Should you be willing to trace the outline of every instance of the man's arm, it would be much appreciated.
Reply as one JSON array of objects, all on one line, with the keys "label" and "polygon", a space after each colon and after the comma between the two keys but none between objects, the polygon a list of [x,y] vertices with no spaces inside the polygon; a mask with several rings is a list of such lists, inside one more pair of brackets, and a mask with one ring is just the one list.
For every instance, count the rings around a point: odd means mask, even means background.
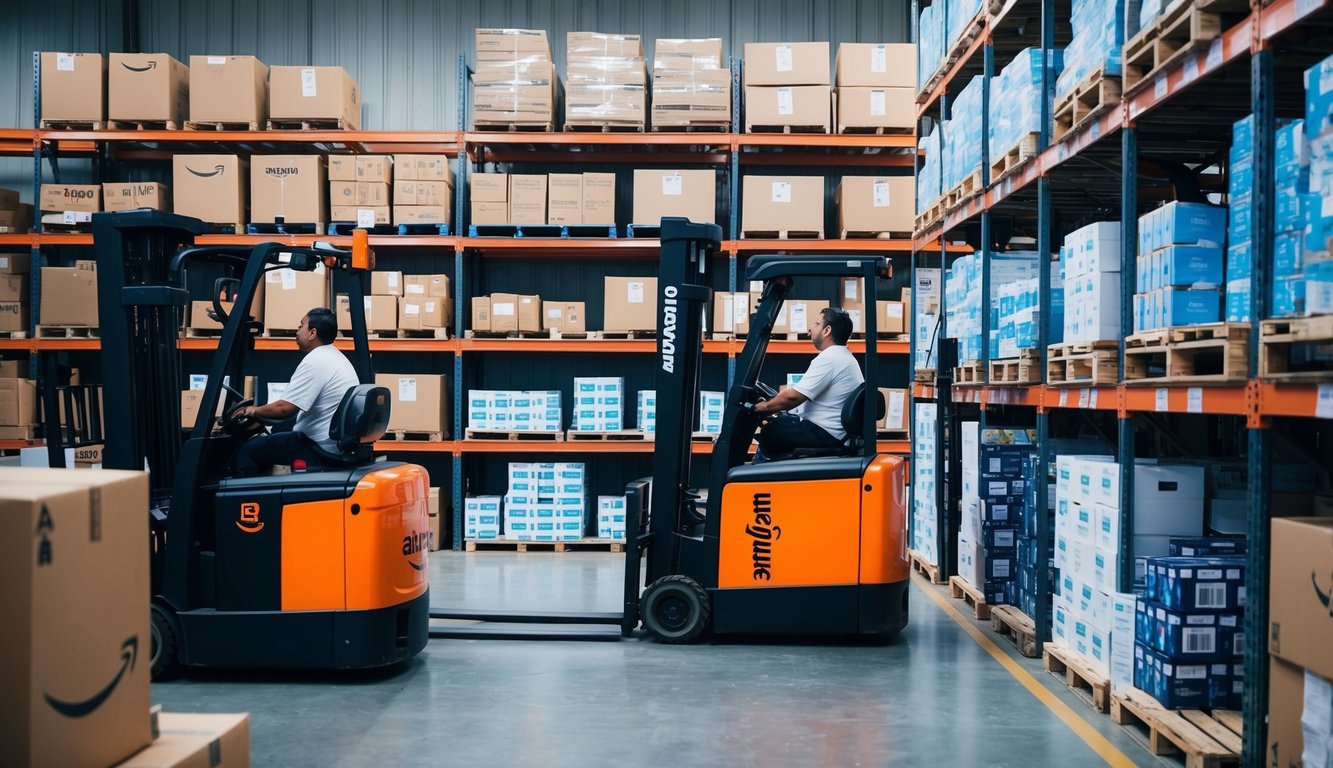
[{"label": "man's arm", "polygon": [[243,409],[237,414],[241,418],[260,418],[271,421],[282,421],[297,415],[300,410],[297,406],[284,400],[279,400],[260,406],[250,406]]},{"label": "man's arm", "polygon": [[755,412],[763,414],[789,410],[806,402],[808,398],[793,387],[789,387],[778,393],[774,398],[758,402],[755,406]]}]

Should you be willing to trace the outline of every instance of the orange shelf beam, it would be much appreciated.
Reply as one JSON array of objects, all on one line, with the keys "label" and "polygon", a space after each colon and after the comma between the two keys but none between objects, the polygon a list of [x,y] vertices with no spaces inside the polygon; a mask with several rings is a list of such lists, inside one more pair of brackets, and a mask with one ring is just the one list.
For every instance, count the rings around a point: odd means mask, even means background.
[{"label": "orange shelf beam", "polygon": [[397,151],[431,154],[457,155],[460,133],[453,131],[377,131],[304,130],[216,131],[169,130],[143,130],[61,131],[37,130],[37,138],[42,141],[78,141],[145,144],[177,143],[246,144],[281,144],[286,143],[303,145],[324,144],[359,152],[383,153]]},{"label": "orange shelf beam", "polygon": [[32,350],[37,351],[95,351],[100,349],[100,340],[96,338],[44,338],[32,340]]},{"label": "orange shelf beam", "polygon": [[1317,384],[1283,384],[1272,382],[1260,382],[1258,386],[1261,412],[1263,416],[1276,417],[1313,418],[1321,415],[1319,405],[1322,398],[1325,404],[1324,418],[1329,418],[1333,411],[1333,383]]},{"label": "orange shelf beam", "polygon": [[460,350],[465,353],[479,352],[572,353],[592,354],[603,353],[625,353],[650,354],[656,351],[656,340],[590,340],[568,339],[557,340],[549,339],[489,339],[465,338],[459,340]]},{"label": "orange shelf beam", "polygon": [[458,454],[459,441],[414,441],[382,440],[374,443],[374,451],[400,453],[409,452]]},{"label": "orange shelf beam", "polygon": [[18,450],[24,448],[42,446],[46,443],[40,440],[0,440],[0,450]]},{"label": "orange shelf beam", "polygon": [[1206,387],[1170,386],[1156,387],[1135,385],[1121,387],[1126,412],[1152,412],[1191,413],[1245,416],[1248,410],[1245,386],[1210,386]]},{"label": "orange shelf beam", "polygon": [[16,351],[31,352],[34,348],[34,339],[0,339],[0,351]]},{"label": "orange shelf beam", "polygon": [[913,134],[889,135],[849,134],[787,134],[745,133],[735,135],[734,144],[738,150],[780,147],[786,150],[829,148],[916,149],[917,139]]},{"label": "orange shelf beam", "polygon": [[502,254],[514,256],[556,255],[589,256],[641,257],[650,256],[656,258],[660,250],[660,242],[656,239],[634,238],[518,238],[496,237],[462,237],[457,239],[461,249],[475,251],[482,254]]},{"label": "orange shelf beam", "polygon": [[804,253],[817,252],[835,253],[842,252],[872,253],[909,252],[913,251],[913,241],[907,240],[853,239],[793,240],[744,239],[723,241],[724,250],[735,253],[766,252],[800,252]]},{"label": "orange shelf beam", "polygon": [[1261,37],[1265,42],[1287,30],[1299,21],[1316,12],[1333,6],[1331,0],[1275,0],[1270,4],[1261,8],[1259,12]]}]

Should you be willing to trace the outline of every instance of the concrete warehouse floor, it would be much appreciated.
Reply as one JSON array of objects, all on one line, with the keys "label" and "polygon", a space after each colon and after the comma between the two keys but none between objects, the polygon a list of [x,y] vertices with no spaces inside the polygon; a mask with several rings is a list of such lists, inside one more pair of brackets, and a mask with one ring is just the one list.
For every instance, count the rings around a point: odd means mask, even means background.
[{"label": "concrete warehouse floor", "polygon": [[[353,675],[197,673],[153,686],[153,700],[169,711],[250,712],[252,764],[258,766],[653,766],[998,766],[1181,765],[1152,757],[1128,732],[1096,713],[1033,660],[1020,658],[1009,643],[983,630],[1022,670],[1012,674],[960,625],[962,602],[936,603],[926,591],[947,595],[947,590],[914,579],[909,629],[888,645],[741,643],[665,646],[640,637],[617,642],[433,640],[418,657],[392,672]],[[432,603],[439,606],[517,610],[618,611],[621,599],[622,558],[604,553],[440,553],[431,554]],[[1032,689],[1050,691],[1049,707],[1019,681],[1026,677]],[[982,628],[968,613],[963,622]]]}]

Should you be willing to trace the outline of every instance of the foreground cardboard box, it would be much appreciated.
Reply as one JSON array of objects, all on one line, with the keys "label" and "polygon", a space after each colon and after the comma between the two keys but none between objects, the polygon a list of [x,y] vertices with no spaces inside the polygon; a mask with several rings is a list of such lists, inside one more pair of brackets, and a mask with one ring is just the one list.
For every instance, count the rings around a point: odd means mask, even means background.
[{"label": "foreground cardboard box", "polygon": [[298,328],[301,320],[311,308],[329,306],[329,274],[321,267],[312,272],[299,272],[284,268],[266,273],[265,280],[264,311],[265,325],[269,329],[294,330]]},{"label": "foreground cardboard box", "polygon": [[584,333],[586,330],[584,302],[564,302],[542,301],[542,330],[546,331],[555,330],[561,333]]},{"label": "foreground cardboard box", "polygon": [[[368,332],[390,331],[398,329],[398,298],[394,296],[382,296],[371,295],[363,297],[363,314]],[[349,297],[345,294],[338,294],[336,298],[336,318],[339,331],[352,331],[352,320]]]},{"label": "foreground cardboard box", "polygon": [[755,233],[788,232],[817,232],[821,236],[824,231],[824,178],[817,176],[750,176],[743,178],[742,221],[742,236],[751,236]]},{"label": "foreground cardboard box", "polygon": [[42,184],[40,190],[40,209],[45,212],[58,212],[71,211],[93,213],[101,210],[101,187],[97,185],[78,185]]},{"label": "foreground cardboard box", "polygon": [[1333,613],[1330,609],[1330,597],[1333,593],[1333,518],[1275,518],[1272,522],[1272,558],[1269,599],[1270,615],[1269,652],[1284,660],[1305,668],[1326,679],[1333,679]]},{"label": "foreground cardboard box", "polygon": [[752,132],[758,128],[783,127],[787,126],[804,128],[817,127],[827,134],[830,129],[830,88],[826,86],[745,86],[745,127],[747,132]]},{"label": "foreground cardboard box", "polygon": [[509,184],[508,195],[508,223],[522,225],[541,225],[547,223],[546,207],[547,201],[547,176],[543,174],[509,174],[508,179]]},{"label": "foreground cardboard box", "polygon": [[108,118],[113,121],[136,121],[171,122],[181,129],[189,113],[189,70],[183,63],[164,53],[111,53],[108,72]]},{"label": "foreground cardboard box", "polygon": [[849,232],[912,232],[914,225],[915,197],[914,180],[910,177],[889,177],[843,176],[836,195],[840,236],[845,238]]},{"label": "foreground cardboard box", "polygon": [[495,333],[522,332],[539,332],[542,328],[541,310],[542,306],[540,296],[503,293],[493,293],[490,297],[489,313],[490,321],[490,331]]},{"label": "foreground cardboard box", "polygon": [[747,43],[744,48],[745,81],[747,85],[830,85],[830,57],[829,42],[820,42],[782,43]]},{"label": "foreground cardboard box", "polygon": [[850,128],[890,128],[911,129],[915,124],[914,88],[899,87],[893,88],[866,88],[840,87],[834,93],[837,132],[841,133]]},{"label": "foreground cardboard box", "polygon": [[835,60],[835,85],[842,87],[889,87],[916,88],[916,46],[908,44],[840,43]]},{"label": "foreground cardboard box", "polygon": [[246,193],[248,186],[245,180],[247,162],[236,155],[192,155],[178,154],[173,157],[173,211],[178,214],[193,217],[209,223],[239,225],[247,222]]},{"label": "foreground cardboard box", "polygon": [[710,169],[702,170],[656,170],[634,169],[633,205],[631,224],[658,226],[664,216],[681,216],[697,223],[714,223],[716,219],[716,172]]},{"label": "foreground cardboard box", "polygon": [[272,223],[281,218],[288,223],[321,223],[326,221],[325,206],[325,173],[321,157],[314,155],[254,155],[251,159],[250,177],[251,181],[251,222]]},{"label": "foreground cardboard box", "polygon": [[275,121],[338,121],[341,128],[347,130],[359,130],[361,126],[361,106],[359,89],[355,80],[341,67],[272,66],[270,70],[269,118]]},{"label": "foreground cardboard box", "polygon": [[656,277],[625,277],[605,276],[604,281],[604,314],[603,331],[648,331],[657,329],[658,286]]},{"label": "foreground cardboard box", "polygon": [[124,211],[144,208],[156,210],[170,210],[168,189],[166,185],[154,182],[138,182],[136,183],[106,183],[102,184],[103,198],[103,210],[108,211]]},{"label": "foreground cardboard box", "polygon": [[37,415],[37,393],[34,381],[24,378],[0,378],[0,427],[26,427],[35,423]]},{"label": "foreground cardboard box", "polygon": [[196,122],[249,123],[256,129],[263,129],[268,116],[268,67],[253,56],[203,56],[193,55],[189,60],[190,120]]},{"label": "foreground cardboard box", "polygon": [[247,768],[250,764],[249,723],[247,714],[162,713],[157,714],[158,735],[149,747],[120,764],[115,768]]},{"label": "foreground cardboard box", "polygon": [[0,562],[5,564],[5,589],[0,590],[0,611],[6,618],[6,629],[0,636],[0,725],[5,765],[112,766],[147,746],[151,742],[149,659],[151,648],[149,626],[148,479],[146,473],[136,472],[0,468]]},{"label": "foreground cardboard box", "polygon": [[43,325],[77,327],[95,327],[99,326],[96,261],[76,261],[74,268],[42,267],[40,315],[39,322]]},{"label": "foreground cardboard box", "polygon": [[405,431],[438,432],[446,439],[449,435],[449,426],[447,418],[448,377],[442,374],[406,374],[378,373],[374,382],[391,390],[392,403],[388,429]]},{"label": "foreground cardboard box", "polygon": [[40,57],[41,79],[41,120],[46,121],[100,122],[106,119],[105,85],[106,81],[105,60],[101,54],[43,52]]},{"label": "foreground cardboard box", "polygon": [[1305,670],[1270,654],[1269,661],[1268,737],[1267,765],[1273,768],[1297,768],[1301,763],[1303,740],[1301,721],[1304,704],[1304,684]]}]

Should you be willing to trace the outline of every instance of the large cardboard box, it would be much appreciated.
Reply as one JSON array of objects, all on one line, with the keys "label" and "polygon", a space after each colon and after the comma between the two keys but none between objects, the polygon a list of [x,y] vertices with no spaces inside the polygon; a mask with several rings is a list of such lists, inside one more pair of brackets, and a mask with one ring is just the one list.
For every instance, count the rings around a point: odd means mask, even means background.
[{"label": "large cardboard box", "polygon": [[0,331],[26,331],[29,314],[29,308],[25,302],[13,301],[0,301]]},{"label": "large cardboard box", "polygon": [[178,154],[173,157],[173,209],[175,213],[200,219],[206,222],[218,224],[241,224],[247,222],[245,164],[237,155],[192,155]]},{"label": "large cardboard box", "polygon": [[451,327],[453,323],[454,307],[452,299],[446,297],[406,296],[398,299],[398,327],[403,330],[420,330],[446,328]]},{"label": "large cardboard box", "polygon": [[902,87],[890,88],[872,88],[840,87],[834,93],[837,132],[842,133],[848,128],[891,128],[912,129],[915,123],[914,89]]},{"label": "large cardboard box", "polygon": [[508,223],[515,224],[542,225],[546,224],[547,178],[546,174],[511,174],[508,179],[509,183],[508,199],[509,219]]},{"label": "large cardboard box", "polygon": [[584,189],[584,173],[553,173],[548,176],[547,224],[556,225],[583,225]]},{"label": "large cardboard box", "polygon": [[96,261],[77,261],[75,267],[43,267],[41,275],[41,297],[39,322],[43,325],[60,326],[95,327],[99,326]]},{"label": "large cardboard box", "polygon": [[1333,625],[1330,597],[1333,593],[1333,518],[1275,518],[1272,522],[1272,549],[1269,602],[1270,617],[1269,652],[1284,660],[1305,668],[1326,679],[1333,679]]},{"label": "large cardboard box", "polygon": [[669,216],[681,216],[697,223],[714,223],[716,219],[716,173],[713,169],[697,170],[657,170],[635,169],[634,176],[632,224],[659,226],[661,218]]},{"label": "large cardboard box", "polygon": [[285,268],[267,272],[265,278],[264,314],[266,328],[292,331],[298,328],[301,320],[311,308],[329,307],[329,276],[322,266],[313,272],[297,271]]},{"label": "large cardboard box", "polygon": [[658,286],[656,277],[623,277],[605,276],[604,281],[604,312],[603,331],[651,331],[657,329]]},{"label": "large cardboard box", "polygon": [[102,184],[103,198],[103,210],[108,211],[123,211],[139,209],[170,210],[168,189],[166,185],[155,182],[138,182],[134,183],[106,183]]},{"label": "large cardboard box", "polygon": [[912,232],[914,227],[915,195],[915,185],[912,177],[892,177],[844,176],[838,188],[836,197],[840,235],[845,238],[849,232]]},{"label": "large cardboard box", "polygon": [[37,396],[35,382],[25,378],[0,378],[0,427],[26,427],[35,423],[37,414]]},{"label": "large cardboard box", "polygon": [[361,106],[359,89],[355,80],[341,67],[272,66],[270,70],[270,92],[269,115],[272,121],[304,121],[309,120],[340,121],[340,128],[357,131],[361,126]]},{"label": "large cardboard box", "polygon": [[[369,295],[363,297],[363,314],[368,332],[389,331],[398,329],[398,298],[394,296],[383,296]],[[349,297],[345,294],[338,294],[336,298],[336,318],[339,331],[349,331],[353,328]]]},{"label": "large cardboard box", "polygon": [[840,43],[835,62],[835,85],[842,87],[895,87],[916,89],[916,45],[907,44]]},{"label": "large cardboard box", "polygon": [[818,232],[821,239],[824,231],[824,178],[816,176],[751,176],[743,178],[742,221],[742,236],[756,236],[750,233],[795,232]]},{"label": "large cardboard box", "polygon": [[442,374],[408,374],[378,373],[374,382],[391,390],[392,403],[388,429],[393,430],[429,432],[440,432],[443,439],[449,437],[448,408],[448,377]]},{"label": "large cardboard box", "polygon": [[106,81],[105,60],[101,54],[43,52],[40,57],[41,77],[41,121],[65,121],[100,122],[106,119],[105,85]]},{"label": "large cardboard box", "polygon": [[1305,670],[1270,654],[1269,660],[1268,738],[1267,764],[1271,768],[1298,768],[1301,764],[1303,747],[1302,718],[1305,689]]},{"label": "large cardboard box", "polygon": [[322,159],[315,155],[254,155],[251,159],[251,222],[272,223],[281,218],[288,223],[326,223],[325,204],[326,184]]},{"label": "large cardboard box", "polygon": [[536,54],[544,55],[550,58],[550,49],[545,31],[507,28],[476,28],[474,35],[475,50],[478,61],[508,61]]},{"label": "large cardboard box", "polygon": [[157,715],[158,734],[150,746],[120,764],[115,768],[249,768],[249,723],[247,714],[207,714],[195,713],[183,714],[162,712]]},{"label": "large cardboard box", "polygon": [[826,86],[746,86],[745,127],[747,133],[760,128],[783,127],[820,127],[825,134],[830,131],[830,88]]},{"label": "large cardboard box", "polygon": [[421,275],[405,275],[403,295],[410,297],[432,297],[447,298],[451,296],[449,275],[445,274],[423,274]]},{"label": "large cardboard box", "polygon": [[6,629],[0,636],[0,698],[0,738],[7,765],[108,766],[132,755],[151,743],[149,593],[148,477],[143,472],[25,469],[0,469],[0,564],[5,586],[0,592],[0,614],[5,615]]},{"label": "large cardboard box", "polygon": [[40,190],[40,209],[45,212],[61,212],[70,211],[91,213],[101,211],[101,187],[97,185],[80,185],[42,184]]},{"label": "large cardboard box", "polygon": [[582,176],[582,200],[581,223],[589,225],[616,225],[615,207],[616,173],[606,173],[584,172]]},{"label": "large cardboard box", "polygon": [[26,358],[18,359],[0,360],[0,378],[26,378],[29,373],[29,364]]},{"label": "large cardboard box", "polygon": [[202,56],[194,55],[189,60],[190,121],[197,122],[241,123],[251,124],[257,129],[264,129],[268,115],[268,67],[253,56],[215,55]]},{"label": "large cardboard box", "polygon": [[747,85],[830,85],[830,59],[829,42],[781,43],[747,43],[744,48],[745,81]]},{"label": "large cardboard box", "polygon": [[542,301],[542,330],[546,331],[555,330],[561,333],[584,333],[586,329],[584,302],[564,302]]},{"label": "large cardboard box", "polygon": [[452,175],[449,168],[448,157],[443,155],[397,154],[393,156],[394,180],[444,181],[453,186]]},{"label": "large cardboard box", "polygon": [[468,178],[470,198],[471,202],[507,202],[509,191],[509,174],[499,173],[475,173]]},{"label": "large cardboard box", "polygon": [[181,129],[189,114],[189,70],[183,63],[164,53],[111,53],[108,74],[108,118],[112,121],[162,121],[175,123]]}]

